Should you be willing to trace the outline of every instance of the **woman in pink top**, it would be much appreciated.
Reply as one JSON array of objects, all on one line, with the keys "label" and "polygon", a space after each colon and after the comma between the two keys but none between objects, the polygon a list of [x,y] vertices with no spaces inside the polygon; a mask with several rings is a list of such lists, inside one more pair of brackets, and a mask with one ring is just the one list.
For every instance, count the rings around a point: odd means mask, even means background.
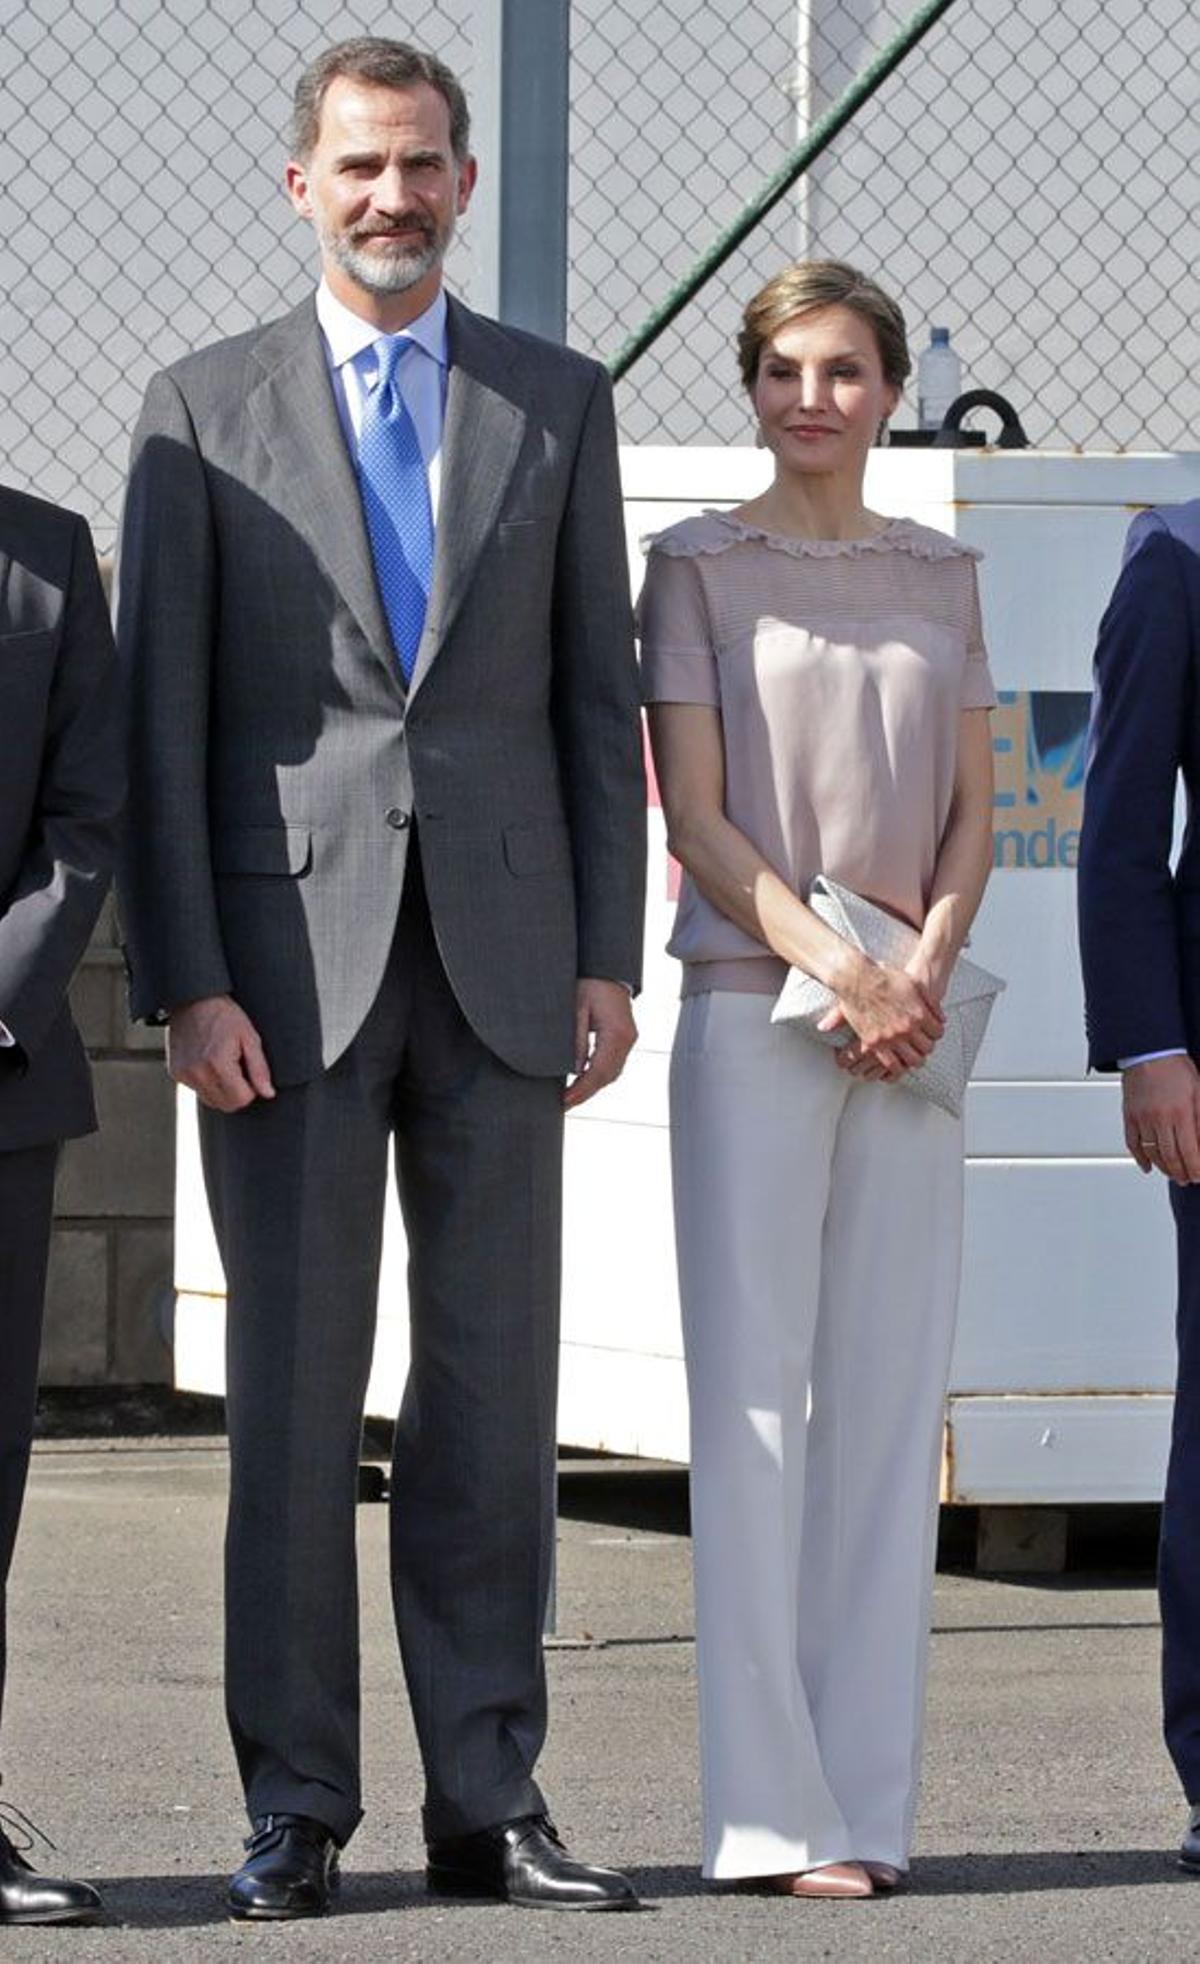
[{"label": "woman in pink top", "polygon": [[[983,894],[991,857],[991,681],[982,642],[973,553],[947,536],[863,506],[867,452],[899,400],[910,365],[901,310],[872,282],[837,262],[791,266],[749,304],[739,344],[742,375],[775,470],[769,490],[736,511],[687,519],[652,540],[639,613],[646,699],[671,848],[685,873],[672,949],[685,965],[671,1082],[676,1227],[692,1419],[692,1482],[705,1829],[704,1873],[800,1895],[864,1895],[899,1885],[907,1868],[917,1781],[944,1399],[959,1280],[963,1167],[962,1123],[897,1086],[939,1039],[943,988]],[[903,970],[872,962],[821,923],[803,899],[818,871],[881,903],[920,929],[919,950]],[[789,963],[831,988],[853,1040],[836,1053],[769,1019]]]}]

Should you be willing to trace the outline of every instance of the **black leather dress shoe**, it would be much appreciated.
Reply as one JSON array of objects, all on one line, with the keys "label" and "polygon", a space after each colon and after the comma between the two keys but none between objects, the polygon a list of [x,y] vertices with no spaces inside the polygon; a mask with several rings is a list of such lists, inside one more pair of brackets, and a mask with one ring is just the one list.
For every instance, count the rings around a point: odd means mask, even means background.
[{"label": "black leather dress shoe", "polygon": [[254,1831],[244,1844],[248,1858],[231,1880],[227,1898],[232,1917],[241,1920],[286,1920],[323,1915],[340,1883],[337,1841],[323,1824],[305,1816],[276,1813],[255,1820]]},{"label": "black leather dress shoe", "polygon": [[1181,1843],[1178,1856],[1179,1866],[1193,1873],[1200,1874],[1200,1806],[1192,1808],[1188,1828]]},{"label": "black leather dress shoe", "polygon": [[90,1924],[99,1921],[104,1912],[99,1893],[87,1883],[47,1877],[37,1874],[0,1829],[0,1925]]},{"label": "black leather dress shoe", "polygon": [[494,1897],[522,1907],[579,1910],[638,1909],[638,1900],[628,1879],[617,1871],[580,1862],[568,1855],[550,1819],[543,1814],[518,1818],[468,1835],[429,1844],[426,1875],[430,1894],[442,1897]]}]

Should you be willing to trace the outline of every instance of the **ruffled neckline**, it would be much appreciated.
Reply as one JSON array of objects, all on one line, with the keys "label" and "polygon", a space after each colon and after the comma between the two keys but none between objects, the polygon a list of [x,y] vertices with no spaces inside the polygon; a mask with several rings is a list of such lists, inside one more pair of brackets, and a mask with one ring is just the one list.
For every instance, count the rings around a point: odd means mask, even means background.
[{"label": "ruffled neckline", "polygon": [[804,539],[778,533],[715,508],[705,508],[702,514],[684,520],[658,534],[647,535],[641,542],[644,550],[654,548],[676,558],[724,553],[740,541],[756,542],[795,558],[855,558],[870,554],[902,551],[930,561],[962,557],[981,559],[983,554],[976,548],[906,517],[893,517],[879,532],[857,539]]}]

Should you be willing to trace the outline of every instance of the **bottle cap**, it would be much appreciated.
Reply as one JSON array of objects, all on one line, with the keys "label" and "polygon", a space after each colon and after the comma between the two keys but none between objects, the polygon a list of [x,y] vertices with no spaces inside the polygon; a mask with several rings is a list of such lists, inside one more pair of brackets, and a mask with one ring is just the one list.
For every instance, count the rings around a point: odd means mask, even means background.
[{"label": "bottle cap", "polygon": [[948,327],[932,327],[931,332],[931,346],[949,345],[950,331]]}]

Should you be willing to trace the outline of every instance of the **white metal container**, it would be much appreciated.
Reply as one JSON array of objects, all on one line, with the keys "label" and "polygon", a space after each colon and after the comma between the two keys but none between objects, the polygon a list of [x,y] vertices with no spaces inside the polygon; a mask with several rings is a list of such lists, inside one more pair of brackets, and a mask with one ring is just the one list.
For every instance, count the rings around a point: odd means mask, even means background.
[{"label": "white metal container", "polygon": [[[1151,1499],[1161,1493],[1173,1376],[1174,1242],[1163,1182],[1143,1179],[1123,1154],[1116,1083],[1086,1076],[1072,872],[1078,821],[1078,739],[1096,627],[1119,566],[1122,542],[1133,509],[1200,496],[1200,456],[893,450],[872,455],[867,494],[875,509],[919,518],[980,547],[985,631],[1003,704],[997,718],[997,866],[974,937],[973,953],[1009,979],[980,1057],[967,1108],[968,1170],[964,1284],[947,1419],[946,1497],[975,1502]],[[568,1121],[560,1441],[589,1448],[681,1460],[687,1457],[687,1417],[673,1258],[665,1085],[679,978],[664,951],[674,907],[661,813],[651,804],[646,986],[637,1008],[642,1038],[621,1082]],[[190,1100],[181,1098],[178,1178],[176,1368],[181,1387],[222,1389],[223,1281],[203,1202]],[[767,462],[751,450],[641,449],[622,453],[632,584],[641,583],[640,537],[704,506],[734,504],[763,488]],[[403,1235],[394,1201],[388,1215],[377,1346],[367,1409],[394,1416],[407,1360]],[[1066,741],[1036,749],[1042,726]]]}]

